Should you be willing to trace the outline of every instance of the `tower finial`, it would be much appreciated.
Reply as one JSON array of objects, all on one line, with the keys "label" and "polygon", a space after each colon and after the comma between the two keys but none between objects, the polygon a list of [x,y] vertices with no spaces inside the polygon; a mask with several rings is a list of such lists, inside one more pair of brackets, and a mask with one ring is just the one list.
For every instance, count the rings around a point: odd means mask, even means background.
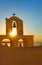
[{"label": "tower finial", "polygon": [[11,15],[15,16],[17,14],[14,13]]}]

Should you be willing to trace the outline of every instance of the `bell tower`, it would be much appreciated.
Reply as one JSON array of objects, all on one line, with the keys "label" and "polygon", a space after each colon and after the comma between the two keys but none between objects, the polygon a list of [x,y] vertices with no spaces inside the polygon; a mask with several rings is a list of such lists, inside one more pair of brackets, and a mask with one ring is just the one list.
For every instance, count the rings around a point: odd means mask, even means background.
[{"label": "bell tower", "polygon": [[[0,35],[0,41],[1,39],[0,43],[8,43],[7,44],[8,46],[17,47],[30,47],[34,46],[34,35],[23,35],[23,21],[14,14],[13,15],[13,16],[9,18],[6,18],[6,35]],[[5,40],[4,42],[2,41]],[[8,40],[10,41],[7,41]],[[3,44],[3,45],[4,45],[5,44]]]},{"label": "bell tower", "polygon": [[19,18],[15,16],[15,14],[13,14],[13,16],[8,19],[7,17],[6,20],[6,35],[8,36],[12,35],[13,37],[16,36],[23,36],[23,21]]}]

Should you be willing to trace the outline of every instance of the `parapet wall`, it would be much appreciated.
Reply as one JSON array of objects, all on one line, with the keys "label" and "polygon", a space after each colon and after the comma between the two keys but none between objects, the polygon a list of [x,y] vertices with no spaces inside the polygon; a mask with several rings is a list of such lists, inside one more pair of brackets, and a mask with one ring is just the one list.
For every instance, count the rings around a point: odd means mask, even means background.
[{"label": "parapet wall", "polygon": [[11,48],[4,46],[0,46],[0,65],[42,65],[42,47],[35,47],[23,48],[17,48],[9,47]]}]

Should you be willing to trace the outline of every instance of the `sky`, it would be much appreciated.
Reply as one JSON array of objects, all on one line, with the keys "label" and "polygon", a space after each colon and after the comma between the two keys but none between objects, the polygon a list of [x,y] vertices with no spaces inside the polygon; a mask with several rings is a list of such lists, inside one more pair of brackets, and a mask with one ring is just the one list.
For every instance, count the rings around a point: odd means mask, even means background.
[{"label": "sky", "polygon": [[42,41],[42,0],[0,0],[0,35],[4,35],[6,32],[6,23],[5,18],[7,18],[5,17],[10,18],[14,12],[16,15],[17,16],[21,19],[23,20],[23,26],[24,30],[23,30],[25,35],[34,35],[34,41]]}]

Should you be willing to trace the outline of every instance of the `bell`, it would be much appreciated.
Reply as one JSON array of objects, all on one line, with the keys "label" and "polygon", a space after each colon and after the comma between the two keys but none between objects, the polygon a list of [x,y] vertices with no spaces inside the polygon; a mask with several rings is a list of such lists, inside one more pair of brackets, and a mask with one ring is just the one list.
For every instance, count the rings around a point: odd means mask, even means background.
[{"label": "bell", "polygon": [[16,27],[15,21],[13,24],[13,27]]}]

